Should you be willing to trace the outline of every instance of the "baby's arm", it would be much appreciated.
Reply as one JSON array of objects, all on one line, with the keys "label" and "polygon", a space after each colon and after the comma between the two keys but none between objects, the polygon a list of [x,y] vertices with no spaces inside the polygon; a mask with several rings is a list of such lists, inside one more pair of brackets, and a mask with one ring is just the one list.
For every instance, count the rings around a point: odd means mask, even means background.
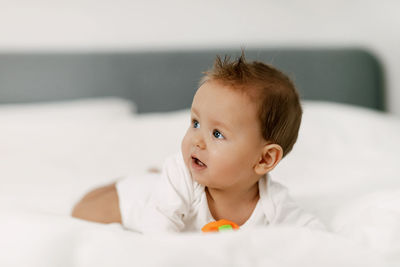
[{"label": "baby's arm", "polygon": [[86,194],[74,207],[72,212],[72,216],[78,218],[90,221],[98,222],[103,223],[111,223],[116,222],[121,223],[121,216],[120,212],[118,196],[115,184],[116,183],[95,189]]}]

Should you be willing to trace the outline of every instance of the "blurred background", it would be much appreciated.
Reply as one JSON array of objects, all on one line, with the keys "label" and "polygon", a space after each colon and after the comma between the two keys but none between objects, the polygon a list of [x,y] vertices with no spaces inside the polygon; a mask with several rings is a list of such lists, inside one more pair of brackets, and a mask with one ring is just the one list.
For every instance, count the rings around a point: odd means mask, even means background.
[{"label": "blurred background", "polygon": [[[332,266],[332,262],[351,263],[366,266],[373,264],[365,254],[348,248],[347,238],[365,246],[370,257],[377,252],[394,266],[400,266],[400,167],[399,163],[400,135],[400,0],[390,0],[181,0],[0,0],[0,249],[0,266],[112,266],[118,258],[121,265],[128,262],[143,264],[133,251],[139,251],[142,256],[152,255],[156,262],[169,262],[161,253],[154,254],[154,249],[168,247],[164,254],[174,258],[177,250],[182,255],[198,255],[198,247],[185,246],[184,253],[176,242],[155,239],[147,243],[133,235],[131,239],[115,225],[102,227],[70,219],[71,210],[80,198],[90,190],[128,176],[147,174],[152,167],[160,168],[166,157],[178,151],[185,131],[190,124],[189,110],[137,114],[131,111],[140,110],[139,102],[155,111],[155,107],[180,104],[182,95],[191,100],[193,91],[180,92],[181,85],[193,80],[197,84],[199,72],[189,78],[189,66],[198,67],[200,61],[211,61],[215,55],[185,57],[183,61],[172,60],[173,64],[164,59],[173,53],[168,53],[160,60],[164,64],[155,64],[149,52],[137,62],[137,57],[126,58],[124,52],[176,51],[193,55],[192,50],[211,50],[270,49],[280,53],[286,48],[320,48],[336,50],[359,48],[366,50],[379,59],[384,70],[385,107],[391,114],[332,103],[310,102],[305,105],[301,131],[295,148],[274,172],[273,177],[288,187],[296,202],[318,217],[337,234],[339,240],[322,239],[299,232],[300,242],[293,242],[296,232],[288,232],[287,238],[279,234],[280,245],[266,243],[259,246],[252,235],[242,240],[259,248],[269,246],[285,256],[291,250],[293,266],[309,262],[313,266]],[[368,96],[366,88],[374,80],[365,63],[347,55],[360,56],[360,53],[339,53],[342,57],[332,56],[338,63],[331,73],[316,63],[321,58],[302,54],[301,60],[288,60],[305,73],[307,62],[319,74],[298,76],[313,82],[319,77],[316,88],[344,95],[354,102]],[[117,91],[122,94],[134,92],[140,97],[137,106],[127,99],[111,98],[91,98],[77,101],[15,105],[10,101],[24,98],[31,100],[49,98],[66,99],[81,92],[83,87],[92,95]],[[339,86],[349,76],[361,89],[362,94],[353,94]],[[111,61],[99,55],[116,53],[123,58],[113,57]],[[257,253],[269,262],[276,262],[265,253]],[[96,59],[81,58],[82,54],[95,55]],[[322,264],[313,257],[320,252]],[[363,69],[364,76],[353,75]],[[41,53],[49,56],[40,61]],[[145,69],[139,61],[148,62]],[[214,259],[204,255],[209,263]],[[231,238],[225,243],[231,247]],[[337,69],[340,76],[332,75]],[[271,241],[268,235],[263,241]]]},{"label": "blurred background", "polygon": [[286,0],[282,1],[260,0],[239,1],[235,0],[210,0],[194,1],[172,0],[166,1],[146,0],[63,0],[38,0],[34,1],[20,0],[0,0],[0,52],[17,51],[82,51],[183,50],[211,48],[245,48],[294,46],[315,47],[337,47],[350,46],[366,48],[380,59],[385,70],[387,91],[386,100],[388,111],[400,116],[400,16],[400,2],[393,0],[378,1],[374,0],[329,0],[325,1],[309,0]]}]

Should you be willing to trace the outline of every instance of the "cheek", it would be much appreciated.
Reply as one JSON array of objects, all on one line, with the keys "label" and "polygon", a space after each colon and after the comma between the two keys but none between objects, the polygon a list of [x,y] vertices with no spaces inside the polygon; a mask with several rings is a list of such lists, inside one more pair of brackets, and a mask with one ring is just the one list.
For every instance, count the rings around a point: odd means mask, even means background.
[{"label": "cheek", "polygon": [[235,147],[230,145],[211,145],[208,147],[209,155],[209,161],[213,163],[213,165],[214,169],[218,172],[229,173],[233,169],[234,169],[239,160],[240,157],[235,150]]},{"label": "cheek", "polygon": [[250,148],[247,143],[241,144],[240,142],[235,144],[231,144],[224,146],[219,146],[212,149],[211,147],[209,148],[212,158],[212,162],[216,162],[218,163],[216,167],[219,171],[228,173],[235,172],[241,172],[246,170],[252,167],[254,162],[255,153],[254,149]]},{"label": "cheek", "polygon": [[186,132],[186,133],[183,139],[182,138],[181,146],[181,150],[183,157],[185,161],[185,164],[189,153],[190,153],[190,137],[188,132]]}]

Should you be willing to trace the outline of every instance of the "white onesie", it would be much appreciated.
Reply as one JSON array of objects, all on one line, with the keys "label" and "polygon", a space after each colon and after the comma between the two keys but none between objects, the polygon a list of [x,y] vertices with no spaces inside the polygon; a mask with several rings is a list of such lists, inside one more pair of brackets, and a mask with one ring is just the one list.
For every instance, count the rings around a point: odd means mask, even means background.
[{"label": "white onesie", "polygon": [[[204,225],[215,220],[210,213],[204,186],[193,180],[183,160],[181,152],[166,160],[161,174],[150,174],[138,177],[128,177],[116,183],[123,226],[128,229],[144,233],[171,232],[200,232]],[[251,216],[240,228],[242,229],[254,226],[262,226],[284,224],[310,227],[316,229],[326,229],[321,222],[315,217],[302,211],[289,196],[286,188],[282,185],[271,180],[270,175],[266,175],[259,180],[259,190],[260,198]]]}]

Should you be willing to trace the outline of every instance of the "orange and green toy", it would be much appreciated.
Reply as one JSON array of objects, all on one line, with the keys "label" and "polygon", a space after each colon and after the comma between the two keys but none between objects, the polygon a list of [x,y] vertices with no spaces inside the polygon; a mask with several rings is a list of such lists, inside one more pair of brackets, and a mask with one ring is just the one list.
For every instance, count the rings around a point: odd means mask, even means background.
[{"label": "orange and green toy", "polygon": [[202,228],[202,232],[217,232],[233,230],[238,230],[239,228],[239,226],[235,223],[228,220],[222,219],[217,221],[211,222],[207,224]]}]

